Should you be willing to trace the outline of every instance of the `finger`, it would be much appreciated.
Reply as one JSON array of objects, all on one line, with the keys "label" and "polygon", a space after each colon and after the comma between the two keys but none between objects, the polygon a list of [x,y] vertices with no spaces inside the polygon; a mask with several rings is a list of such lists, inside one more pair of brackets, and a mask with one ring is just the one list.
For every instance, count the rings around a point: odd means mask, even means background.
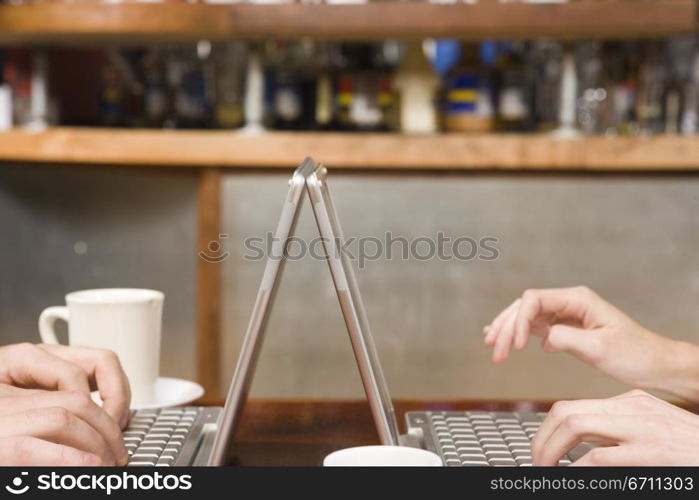
[{"label": "finger", "polygon": [[601,343],[602,333],[599,329],[587,330],[563,324],[555,324],[549,330],[549,332],[544,341],[545,349],[550,352],[556,352],[563,351],[568,352],[588,363],[593,363],[599,356],[603,348]]},{"label": "finger", "polygon": [[484,328],[484,333],[487,328],[486,336],[484,340],[486,345],[493,345],[494,342],[503,324],[513,310],[515,310],[519,305],[519,298],[514,301],[506,308],[498,314],[498,316],[494,319],[492,323]]},{"label": "finger", "polygon": [[41,348],[59,357],[67,360],[81,367],[90,379],[94,380],[103,402],[104,409],[124,428],[128,422],[130,415],[129,407],[131,394],[127,377],[116,354],[111,351],[84,347],[70,347],[58,345],[42,345]]},{"label": "finger", "polygon": [[108,445],[99,433],[89,425],[62,407],[52,407],[50,408],[32,409],[27,411],[0,417],[0,437],[8,437],[20,435],[27,436],[32,436],[37,438],[73,448],[98,456],[105,465],[115,465],[115,458]]},{"label": "finger", "polygon": [[0,396],[21,396],[26,395],[39,394],[47,391],[45,391],[34,389],[28,389],[14,386],[6,384],[0,384]]},{"label": "finger", "polygon": [[5,466],[95,466],[102,465],[101,459],[96,455],[72,448],[29,436],[15,436],[11,437],[0,438],[0,465]]},{"label": "finger", "polygon": [[560,320],[577,322],[587,328],[591,327],[591,319],[588,313],[595,293],[584,287],[576,287],[574,288],[548,289],[528,290],[524,292],[515,328],[520,335],[524,335],[529,332],[532,324],[539,318],[543,316],[553,316]]},{"label": "finger", "polygon": [[5,367],[0,378],[3,382],[26,387],[38,387],[55,390],[89,392],[89,383],[85,372],[78,366],[54,355],[32,344],[26,343],[10,346],[6,352],[7,358],[2,360]]},{"label": "finger", "polygon": [[532,450],[534,465],[545,466],[556,465],[561,457],[572,448],[583,441],[613,443],[625,443],[633,437],[634,432],[638,432],[638,428],[634,425],[637,417],[633,415],[584,414],[574,414],[565,418],[551,434],[545,443],[541,444],[536,453]]},{"label": "finger", "polygon": [[117,465],[124,465],[128,460],[128,455],[124,445],[120,429],[116,422],[101,408],[92,401],[89,395],[82,392],[51,391],[27,396],[7,397],[3,398],[0,413],[4,415],[13,414],[35,409],[54,407],[62,407],[89,425],[100,434],[109,447],[116,460]]},{"label": "finger", "polygon": [[576,461],[571,464],[571,466],[610,466],[653,465],[653,454],[649,454],[647,449],[639,446],[631,445],[621,445],[595,448],[589,451]]},{"label": "finger", "polygon": [[627,406],[619,405],[619,402],[609,399],[589,399],[585,400],[565,401],[558,401],[552,406],[531,442],[532,456],[538,456],[541,451],[550,437],[566,418],[572,415],[579,414],[593,414],[608,413],[627,414],[633,411]]},{"label": "finger", "polygon": [[509,355],[514,334],[514,327],[517,309],[513,309],[505,321],[497,337],[493,350],[492,361],[495,363],[501,363],[505,361]]}]

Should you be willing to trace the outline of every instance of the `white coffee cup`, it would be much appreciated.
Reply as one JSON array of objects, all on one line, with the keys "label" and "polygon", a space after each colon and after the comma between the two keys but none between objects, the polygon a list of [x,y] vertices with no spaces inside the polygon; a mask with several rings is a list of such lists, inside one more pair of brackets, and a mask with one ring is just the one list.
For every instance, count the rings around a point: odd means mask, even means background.
[{"label": "white coffee cup", "polygon": [[326,456],[323,462],[323,466],[443,466],[442,459],[435,453],[422,449],[399,446],[363,446],[338,450]]},{"label": "white coffee cup", "polygon": [[67,306],[56,306],[45,309],[39,317],[39,330],[42,341],[48,344],[59,344],[54,329],[55,320],[62,319],[68,323],[69,345],[91,347],[112,350],[117,354],[129,380],[132,394],[131,404],[135,406],[151,403],[155,398],[155,385],[159,371],[162,311],[164,296],[160,291],[141,289],[119,289],[115,288],[78,291],[67,294],[65,298]]}]

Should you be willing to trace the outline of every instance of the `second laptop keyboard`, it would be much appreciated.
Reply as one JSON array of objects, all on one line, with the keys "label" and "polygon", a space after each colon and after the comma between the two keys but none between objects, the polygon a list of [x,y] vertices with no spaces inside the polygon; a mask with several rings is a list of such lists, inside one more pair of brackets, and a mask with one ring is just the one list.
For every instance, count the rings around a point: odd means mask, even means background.
[{"label": "second laptop keyboard", "polygon": [[[429,417],[436,445],[446,466],[532,466],[532,460],[530,443],[547,413],[467,412],[430,412]],[[560,460],[558,465],[565,466],[576,460],[588,451],[593,445],[581,443],[570,451]]]}]

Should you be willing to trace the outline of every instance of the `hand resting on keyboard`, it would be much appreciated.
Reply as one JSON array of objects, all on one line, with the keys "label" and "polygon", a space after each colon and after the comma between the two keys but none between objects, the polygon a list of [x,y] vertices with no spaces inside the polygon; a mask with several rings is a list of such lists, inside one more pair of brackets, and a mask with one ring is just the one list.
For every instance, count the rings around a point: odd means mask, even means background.
[{"label": "hand resting on keyboard", "polygon": [[616,466],[627,465],[645,466],[649,465],[694,466],[699,465],[699,416],[639,390],[635,390],[613,398],[596,400],[561,401],[554,404],[531,442],[533,465],[556,465],[560,457],[580,442],[596,442],[604,445],[592,449],[577,459],[572,465]]},{"label": "hand resting on keyboard", "polygon": [[[115,355],[107,351],[77,347],[18,344],[0,347],[0,465],[125,465],[128,459],[120,428],[128,424],[130,395],[128,382]],[[104,401],[104,410],[90,399],[90,389],[98,389]]]}]

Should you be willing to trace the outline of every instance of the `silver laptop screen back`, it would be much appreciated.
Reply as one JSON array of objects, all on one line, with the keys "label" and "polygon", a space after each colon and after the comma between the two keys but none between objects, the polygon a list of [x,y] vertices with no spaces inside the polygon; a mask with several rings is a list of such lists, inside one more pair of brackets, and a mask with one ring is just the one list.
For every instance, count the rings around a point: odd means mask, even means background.
[{"label": "silver laptop screen back", "polygon": [[359,369],[364,387],[381,442],[385,445],[399,445],[398,429],[395,413],[376,349],[352,266],[346,254],[340,250],[345,239],[326,183],[327,169],[321,167],[308,176],[306,181],[316,221],[321,235],[333,280]]},{"label": "silver laptop screen back", "polygon": [[268,257],[262,279],[231,383],[210,459],[209,465],[224,465],[227,451],[239,422],[250,387],[263,341],[267,323],[286,260],[285,256],[290,237],[294,232],[303,199],[306,177],[317,167],[311,158],[306,158],[293,174],[276,231],[271,254]]}]

